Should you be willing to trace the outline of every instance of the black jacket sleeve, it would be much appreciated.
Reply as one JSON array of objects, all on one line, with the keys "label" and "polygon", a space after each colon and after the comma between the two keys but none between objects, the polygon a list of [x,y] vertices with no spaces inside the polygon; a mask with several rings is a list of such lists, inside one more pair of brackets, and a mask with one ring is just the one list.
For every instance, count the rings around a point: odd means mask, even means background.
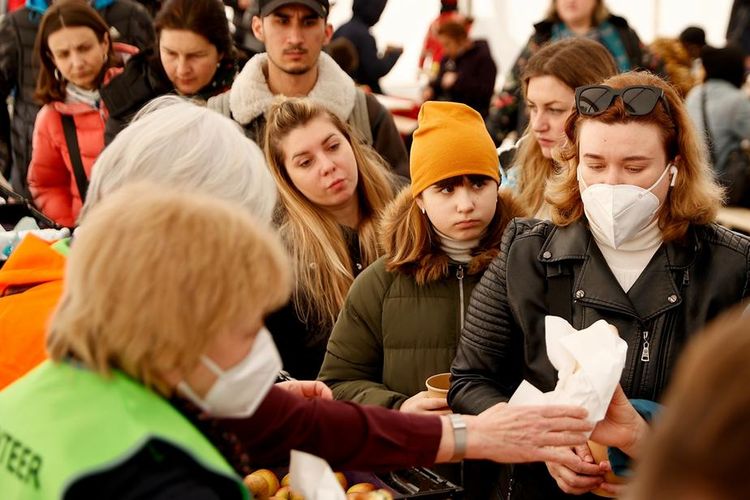
[{"label": "black jacket sleeve", "polygon": [[367,82],[377,80],[384,76],[391,70],[398,60],[401,55],[401,51],[386,51],[381,58],[379,55],[374,37],[366,33],[367,36],[362,36],[358,41],[358,45],[360,60],[366,63],[359,66]]},{"label": "black jacket sleeve", "polygon": [[394,173],[409,179],[409,161],[404,142],[395,124],[393,117],[387,109],[371,94],[366,95],[368,113],[373,139],[373,147],[386,161]]},{"label": "black jacket sleeve", "polygon": [[119,33],[119,39],[115,40],[130,44],[135,46],[142,50],[146,50],[154,47],[155,39],[155,33],[151,17],[144,6],[132,0],[120,0],[109,7],[103,12],[105,19],[109,24],[117,29]]},{"label": "black jacket sleeve", "polygon": [[507,280],[507,263],[517,232],[523,228],[515,220],[509,224],[503,237],[500,251],[472,293],[456,355],[451,368],[453,379],[448,396],[448,403],[454,411],[460,413],[477,414],[497,403],[508,400],[522,379],[521,359],[523,360],[522,333],[516,324],[508,301]]},{"label": "black jacket sleeve", "polygon": [[10,173],[11,158],[10,131],[10,116],[5,101],[17,83],[18,69],[18,51],[21,45],[13,16],[5,15],[0,23],[0,99],[4,103],[0,108],[0,172],[7,178]]}]

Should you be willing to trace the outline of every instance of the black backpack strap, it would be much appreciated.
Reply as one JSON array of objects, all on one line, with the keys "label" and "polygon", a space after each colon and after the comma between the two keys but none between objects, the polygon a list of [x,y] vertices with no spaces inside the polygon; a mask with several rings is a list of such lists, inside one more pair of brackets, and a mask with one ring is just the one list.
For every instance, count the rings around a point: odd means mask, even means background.
[{"label": "black backpack strap", "polygon": [[73,117],[70,115],[61,114],[63,129],[71,161],[73,168],[74,174],[80,197],[82,202],[85,202],[86,195],[88,187],[88,181],[83,164],[79,147],[75,123]]},{"label": "black backpack strap", "polygon": [[564,269],[562,264],[548,264],[547,275],[546,303],[550,315],[561,317],[571,323],[573,315],[572,284],[572,275]]}]

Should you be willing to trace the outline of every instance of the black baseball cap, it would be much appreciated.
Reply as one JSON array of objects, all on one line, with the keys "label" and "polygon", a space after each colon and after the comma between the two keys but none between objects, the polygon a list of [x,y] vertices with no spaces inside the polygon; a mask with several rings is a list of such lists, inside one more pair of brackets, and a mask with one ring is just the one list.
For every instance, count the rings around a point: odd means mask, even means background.
[{"label": "black baseball cap", "polygon": [[264,17],[270,14],[280,7],[291,4],[296,4],[303,5],[310,8],[316,15],[323,18],[327,18],[330,8],[328,0],[259,0],[259,8],[260,16]]}]

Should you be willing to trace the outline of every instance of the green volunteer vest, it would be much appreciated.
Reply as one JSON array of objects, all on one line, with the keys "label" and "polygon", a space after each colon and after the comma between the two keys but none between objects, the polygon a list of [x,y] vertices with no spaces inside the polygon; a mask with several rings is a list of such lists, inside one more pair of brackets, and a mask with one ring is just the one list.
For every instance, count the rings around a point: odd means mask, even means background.
[{"label": "green volunteer vest", "polygon": [[164,399],[120,372],[114,372],[112,378],[105,378],[88,370],[71,364],[47,361],[0,393],[0,490],[2,498],[19,500],[54,499],[62,498],[67,488],[78,479],[92,473],[104,471],[123,462],[136,453],[152,438],[160,438],[188,454],[207,470],[235,481],[237,485],[237,499],[248,500],[249,494],[240,479],[210,442],[183,416]]}]

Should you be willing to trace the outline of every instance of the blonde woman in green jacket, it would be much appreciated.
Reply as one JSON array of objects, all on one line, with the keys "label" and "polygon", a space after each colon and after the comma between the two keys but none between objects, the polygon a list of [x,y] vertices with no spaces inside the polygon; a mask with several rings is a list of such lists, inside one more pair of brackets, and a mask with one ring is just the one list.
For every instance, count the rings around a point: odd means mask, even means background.
[{"label": "blonde woman in green jacket", "polygon": [[400,409],[409,412],[447,412],[447,401],[443,398],[429,398],[424,390],[424,380],[431,375],[449,371],[456,349],[471,291],[497,252],[504,227],[510,219],[520,213],[509,194],[498,194],[498,167],[495,149],[479,114],[462,104],[428,101],[421,110],[411,153],[411,186],[403,190],[387,208],[381,224],[380,236],[385,255],[370,266],[355,280],[333,330],[319,378],[330,386],[336,398]]}]

